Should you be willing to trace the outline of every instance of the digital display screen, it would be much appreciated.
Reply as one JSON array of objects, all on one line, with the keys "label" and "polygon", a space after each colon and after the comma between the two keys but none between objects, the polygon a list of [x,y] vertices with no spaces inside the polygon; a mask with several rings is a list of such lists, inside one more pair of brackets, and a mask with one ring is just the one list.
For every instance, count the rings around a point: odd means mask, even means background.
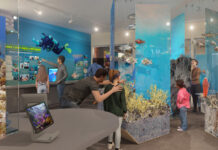
[{"label": "digital display screen", "polygon": [[56,76],[58,69],[56,68],[49,68],[49,81],[51,82],[55,82],[56,80]]},{"label": "digital display screen", "polygon": [[54,122],[52,117],[45,103],[46,102],[43,102],[41,103],[27,108],[26,111],[29,117],[29,119],[31,123],[35,133],[38,133],[42,131],[53,124]]}]

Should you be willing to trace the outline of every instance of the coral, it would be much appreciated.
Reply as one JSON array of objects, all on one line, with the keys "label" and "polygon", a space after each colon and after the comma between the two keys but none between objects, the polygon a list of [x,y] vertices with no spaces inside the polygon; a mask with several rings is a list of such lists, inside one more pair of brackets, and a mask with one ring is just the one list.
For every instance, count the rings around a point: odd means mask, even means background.
[{"label": "coral", "polygon": [[208,106],[213,108],[214,109],[218,109],[218,100],[216,96],[217,95],[211,95],[206,97],[206,102]]},{"label": "coral", "polygon": [[132,122],[136,121],[141,118],[155,117],[161,115],[165,114],[169,112],[169,108],[166,102],[167,98],[167,92],[162,91],[164,90],[157,89],[157,85],[151,86],[150,90],[147,91],[148,96],[150,99],[148,100],[143,97],[143,95],[139,95],[133,92],[133,91],[129,84],[127,84],[124,86],[125,90],[126,100],[127,104],[128,116],[126,121],[128,122]]},{"label": "coral", "polygon": [[6,133],[6,123],[2,122],[0,122],[0,137],[5,135]]}]

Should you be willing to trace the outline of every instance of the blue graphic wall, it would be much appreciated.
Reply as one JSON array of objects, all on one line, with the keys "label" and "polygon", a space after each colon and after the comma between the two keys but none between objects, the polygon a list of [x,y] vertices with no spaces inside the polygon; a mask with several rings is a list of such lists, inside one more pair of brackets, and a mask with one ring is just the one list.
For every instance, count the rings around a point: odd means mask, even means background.
[{"label": "blue graphic wall", "polygon": [[215,90],[217,93],[218,89],[218,51],[218,16],[218,12],[208,9],[206,9],[205,12],[206,30],[206,32],[207,34],[211,34],[211,36],[206,37],[206,50],[207,64],[207,68],[208,76],[210,84],[210,90]]},{"label": "blue graphic wall", "polygon": [[171,22],[171,59],[175,59],[175,60],[182,55],[185,55],[185,14],[182,14],[174,18]]},{"label": "blue graphic wall", "polygon": [[136,54],[137,62],[135,66],[135,83],[136,93],[142,94],[147,98],[147,91],[151,85],[157,85],[157,88],[168,91],[168,95],[170,100],[170,26],[166,26],[166,22],[170,22],[170,12],[168,7],[163,5],[143,5],[139,4],[141,5],[136,5],[136,42],[140,44],[136,44]]},{"label": "blue graphic wall", "polygon": [[4,57],[5,52],[5,48],[6,38],[6,28],[5,24],[6,18],[2,16],[0,16],[0,58],[3,59],[4,59],[5,55]]},{"label": "blue graphic wall", "polygon": [[[50,35],[54,38],[60,43],[60,47],[68,43],[70,48],[72,49],[72,53],[70,54],[66,51],[64,50],[60,55],[64,55],[66,59],[65,64],[66,64],[69,76],[68,76],[67,80],[73,80],[73,79],[70,74],[77,73],[78,77],[75,79],[80,79],[80,78],[85,71],[83,69],[88,66],[89,63],[90,65],[91,49],[91,35],[86,33],[84,33],[69,29],[65,28],[36,21],[24,18],[20,18],[19,23],[19,28],[20,38],[19,45],[21,46],[32,47],[36,47],[36,45],[33,41],[33,38],[40,40],[42,36],[42,33],[45,33],[46,35]],[[41,49],[41,52],[22,52],[20,53],[20,57],[21,61],[25,61],[29,59],[30,56],[39,56],[39,59],[43,58],[49,61],[51,61],[55,63],[57,62],[58,55],[52,52],[50,52]],[[13,36],[16,36],[12,34],[7,36],[7,41],[10,41],[10,45],[17,42]],[[21,84],[27,84],[34,83],[34,81],[30,81],[26,82],[22,82]],[[10,52],[9,56],[14,54],[11,53],[15,53],[14,56],[18,55],[15,52]],[[48,64],[43,63],[47,68],[52,66],[46,65]],[[82,57],[85,56],[85,58]]]}]

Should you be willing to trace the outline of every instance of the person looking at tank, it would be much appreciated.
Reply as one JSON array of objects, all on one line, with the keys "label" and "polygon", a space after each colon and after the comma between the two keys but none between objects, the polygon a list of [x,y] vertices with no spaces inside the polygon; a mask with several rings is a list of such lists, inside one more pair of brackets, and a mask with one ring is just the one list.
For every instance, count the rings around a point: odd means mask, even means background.
[{"label": "person looking at tank", "polygon": [[[200,82],[200,74],[203,73],[205,73],[204,69],[201,73],[201,70],[198,66],[198,61],[196,59],[192,59],[191,64],[191,92],[193,100],[193,106],[194,104],[193,112],[197,112],[198,96],[198,94],[202,92]],[[200,105],[199,107],[199,113],[200,111]]]}]

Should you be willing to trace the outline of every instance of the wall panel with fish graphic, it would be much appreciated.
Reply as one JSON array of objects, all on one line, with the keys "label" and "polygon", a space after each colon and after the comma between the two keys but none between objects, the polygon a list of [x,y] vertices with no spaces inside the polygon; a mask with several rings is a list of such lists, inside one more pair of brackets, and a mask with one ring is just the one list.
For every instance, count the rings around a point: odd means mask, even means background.
[{"label": "wall panel with fish graphic", "polygon": [[6,34],[6,18],[1,16],[0,17],[0,137],[5,135],[6,131],[6,94],[5,85],[6,81],[5,78],[6,74],[5,57],[4,52],[5,54],[5,50]]},{"label": "wall panel with fish graphic", "polygon": [[[33,84],[35,81],[35,76],[37,72],[37,68],[39,63],[42,58],[52,62],[57,63],[57,59],[60,54],[66,57],[65,64],[69,73],[67,80],[74,80],[83,78],[87,71],[86,67],[87,68],[90,63],[91,51],[91,38],[90,34],[77,31],[57,26],[41,22],[19,17],[19,30],[20,38],[19,42],[20,46],[19,48],[20,52],[20,60],[19,64],[11,62],[13,68],[17,71],[18,66],[21,72],[19,77],[16,77],[16,71],[10,76],[11,80],[6,83],[10,85],[15,85],[20,78],[21,84]],[[12,45],[18,41],[13,41],[15,35],[7,35],[7,41],[10,41],[7,50],[8,55],[12,61],[14,60],[18,60],[17,52],[17,48]],[[77,60],[76,61],[74,55],[80,55],[84,58],[81,60],[85,62],[79,61],[79,64],[76,64]],[[71,75],[77,71],[80,70],[77,77],[73,78]],[[43,63],[47,68],[53,68],[47,64]],[[82,72],[85,73],[81,73],[81,67],[83,67]]]},{"label": "wall panel with fish graphic", "polygon": [[146,5],[141,4],[136,6],[136,54],[137,62],[135,66],[136,73],[135,76],[135,86],[137,94],[143,94],[146,99],[147,97],[147,90],[149,90],[151,85],[156,85],[158,89],[160,89],[168,92],[168,97],[170,100],[170,27],[165,24],[170,21],[170,10],[167,6],[163,5],[146,4]]},{"label": "wall panel with fish graphic", "polygon": [[218,12],[213,10],[207,9],[205,10],[206,30],[205,36],[206,38],[206,48],[207,66],[207,71],[205,71],[209,74],[207,74],[210,84],[210,90],[214,90],[214,92],[218,92],[218,54],[218,16]]}]

